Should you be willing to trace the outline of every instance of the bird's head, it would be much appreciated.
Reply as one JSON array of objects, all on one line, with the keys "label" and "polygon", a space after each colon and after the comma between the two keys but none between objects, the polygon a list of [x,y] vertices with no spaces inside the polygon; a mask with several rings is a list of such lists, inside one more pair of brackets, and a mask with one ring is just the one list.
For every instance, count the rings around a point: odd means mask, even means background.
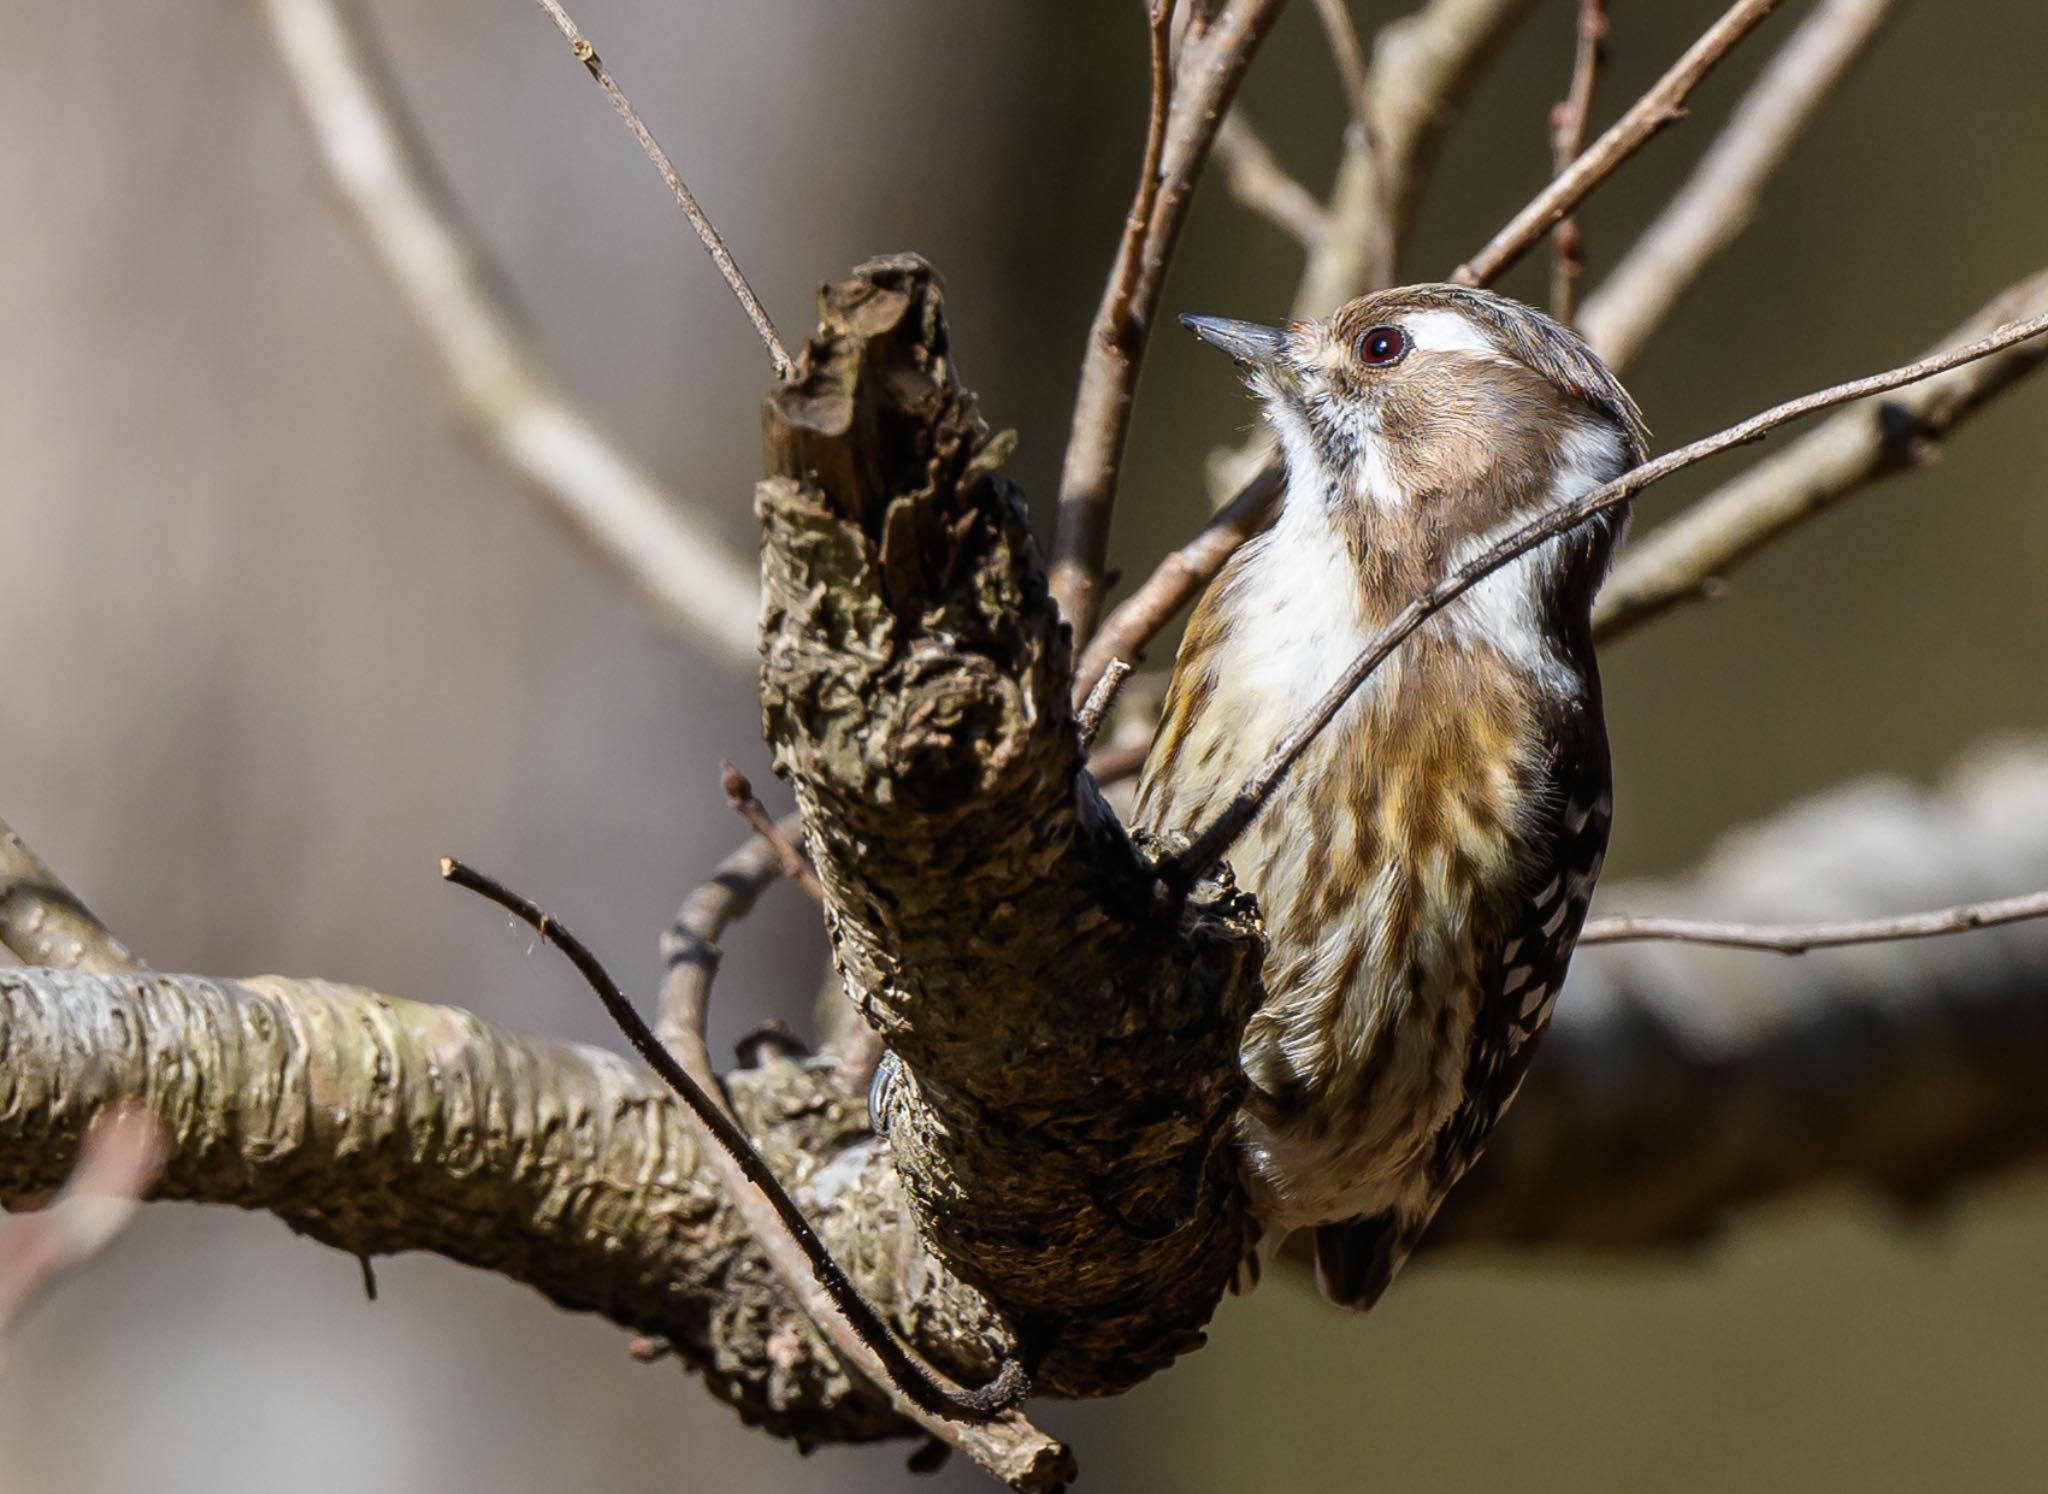
[{"label": "bird's head", "polygon": [[1352,301],[1326,320],[1271,327],[1210,317],[1183,316],[1189,330],[1232,357],[1261,401],[1288,460],[1290,502],[1303,495],[1351,516],[1380,540],[1398,542],[1404,528],[1436,553],[1612,477],[1643,459],[1647,432],[1626,390],[1579,336],[1538,311],[1490,292],[1447,285],[1422,285],[1378,292]]}]

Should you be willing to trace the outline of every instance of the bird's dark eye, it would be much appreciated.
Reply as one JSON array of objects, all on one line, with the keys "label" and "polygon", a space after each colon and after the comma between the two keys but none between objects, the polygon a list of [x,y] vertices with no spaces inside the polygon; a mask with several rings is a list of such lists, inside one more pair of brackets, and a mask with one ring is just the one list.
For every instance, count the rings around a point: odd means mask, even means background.
[{"label": "bird's dark eye", "polygon": [[1386,366],[1400,361],[1410,349],[1409,339],[1399,327],[1381,325],[1371,328],[1360,334],[1354,345],[1357,359],[1368,366]]}]

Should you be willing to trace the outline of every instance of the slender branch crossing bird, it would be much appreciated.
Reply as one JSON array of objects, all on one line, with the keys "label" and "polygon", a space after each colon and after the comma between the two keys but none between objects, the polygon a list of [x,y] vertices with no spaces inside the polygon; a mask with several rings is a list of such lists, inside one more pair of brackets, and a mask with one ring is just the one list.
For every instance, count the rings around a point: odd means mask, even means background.
[{"label": "slender branch crossing bird", "polygon": [[[1597,515],[1483,580],[1411,636],[1318,736],[1230,853],[1237,878],[1257,896],[1267,923],[1266,998],[1243,1035],[1242,1062],[1251,1085],[1238,1136],[1257,1231],[1239,1281],[1247,1284],[1290,1230],[1314,1228],[1319,1284],[1331,1300],[1364,1310],[1380,1297],[1513,1098],[1554,1005],[1607,844],[1612,804],[1609,756],[1589,611],[1626,517],[1619,509]],[[1506,529],[1579,497],[1644,459],[1647,433],[1633,400],[1579,336],[1537,311],[1486,291],[1429,284],[1369,294],[1324,320],[1278,328],[1198,316],[1183,323],[1237,362],[1277,437],[1287,466],[1284,494],[1273,525],[1240,549],[1202,598],[1187,628],[1137,796],[1140,829],[1192,834],[1220,813],[1278,741],[1403,605]]]}]

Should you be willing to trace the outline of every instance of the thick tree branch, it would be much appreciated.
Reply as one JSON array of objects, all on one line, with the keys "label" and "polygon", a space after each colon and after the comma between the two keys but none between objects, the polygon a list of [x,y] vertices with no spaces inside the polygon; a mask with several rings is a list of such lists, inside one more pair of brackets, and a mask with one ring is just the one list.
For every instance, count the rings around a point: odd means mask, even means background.
[{"label": "thick tree branch", "polygon": [[1055,1394],[1103,1394],[1129,1386],[1193,1346],[1238,1256],[1241,1202],[1223,1132],[1241,1085],[1235,1058],[1239,1029],[1256,998],[1257,931],[1241,898],[1204,888],[1184,913],[1154,905],[1146,865],[1086,779],[1069,703],[1068,634],[1047,591],[1019,500],[996,470],[1006,443],[990,436],[956,379],[936,281],[921,260],[874,261],[828,292],[798,380],[768,404],[770,478],[756,501],[765,525],[764,714],[778,769],[792,778],[821,882],[840,975],[902,1065],[883,1117],[919,1232],[987,1289],[1038,1357],[1033,1379]]},{"label": "thick tree branch", "polygon": [[1897,7],[1898,0],[1821,0],[1761,73],[1684,186],[1584,305],[1580,328],[1611,368],[1625,368],[1705,268],[1732,244],[1753,221],[1764,186],[1788,158],[1797,141]]},{"label": "thick tree branch", "polygon": [[1635,104],[1473,256],[1451,274],[1453,283],[1484,286],[1500,275],[1659,131],[1683,117],[1685,99],[1736,44],[1770,14],[1780,0],[1737,0]]},{"label": "thick tree branch", "polygon": [[[465,1013],[318,982],[75,973],[0,969],[0,1048],[7,1052],[11,1102],[0,1114],[0,1199],[45,1192],[71,1173],[85,1127],[104,1105],[133,1098],[164,1127],[168,1161],[156,1195],[259,1209],[351,1254],[426,1249],[521,1280],[558,1302],[664,1338],[747,1418],[805,1442],[912,1434],[864,1382],[850,1379],[783,1295],[685,1127],[680,1105],[637,1064],[590,1048],[504,1033]],[[2047,926],[2020,923],[1952,939],[1767,961],[1745,953],[1649,946],[1583,952],[1523,1097],[1431,1236],[1432,1247],[1480,1242],[1623,1248],[1681,1245],[1720,1225],[1737,1206],[1848,1181],[1910,1201],[2048,1154]],[[1684,882],[1612,889],[1614,902],[1723,918],[1823,919],[2048,883],[2048,743],[1981,758],[1932,792],[1887,782],[1840,789],[1731,839]],[[1004,1343],[1001,1319],[922,1245],[905,1212],[894,1169],[825,1061],[778,1062],[729,1076],[734,1108],[854,1275],[922,1352],[986,1374]],[[1018,1488],[1058,1487],[1065,1453],[1043,1446],[1004,1474]]]},{"label": "thick tree branch", "polygon": [[532,486],[597,555],[634,585],[669,621],[731,663],[754,664],[755,585],[735,557],[690,518],[685,504],[627,457],[550,376],[502,296],[500,282],[415,133],[357,0],[261,0],[283,69],[333,189],[443,369],[460,411],[491,452]]},{"label": "thick tree branch", "polygon": [[1155,0],[1152,123],[1145,165],[1100,307],[1089,332],[1060,486],[1054,545],[1053,592],[1078,641],[1087,641],[1100,614],[1111,515],[1137,380],[1168,267],[1214,139],[1254,54],[1285,0],[1228,0],[1214,16],[1185,24],[1170,71],[1159,67],[1161,18],[1171,18],[1172,5]]},{"label": "thick tree branch", "polygon": [[[1955,427],[2048,360],[2048,340],[2025,342],[1871,401],[1847,408],[1777,454],[1764,459],[1669,522],[1626,548],[1595,608],[1596,635],[1605,642],[1625,635],[1676,606],[1705,597],[1728,572],[1800,525],[1885,476],[1912,469],[1932,459]],[[1936,347],[1934,355],[1972,344],[2000,327],[2048,315],[2048,271],[2043,271],[2004,292]]]},{"label": "thick tree branch", "polygon": [[[189,976],[92,976],[33,968],[0,971],[0,1045],[8,1054],[12,1102],[0,1119],[0,1198],[44,1191],[69,1174],[86,1124],[107,1103],[132,1098],[165,1129],[167,1162],[155,1195],[271,1211],[296,1230],[358,1256],[422,1249],[511,1276],[559,1303],[664,1339],[749,1421],[805,1444],[916,1435],[866,1380],[850,1376],[786,1296],[685,1125],[680,1104],[650,1072],[606,1052],[499,1032],[471,1015],[321,982],[208,980]],[[980,1298],[922,1250],[904,1218],[886,1152],[868,1140],[858,1098],[845,1095],[824,1068],[778,1063],[730,1079],[734,1110],[858,1284],[921,1353],[967,1380],[986,1379],[1001,1354],[1002,1330]],[[1005,1474],[1018,1488],[1058,1488],[1066,1475],[1064,1450],[1042,1440]]]}]

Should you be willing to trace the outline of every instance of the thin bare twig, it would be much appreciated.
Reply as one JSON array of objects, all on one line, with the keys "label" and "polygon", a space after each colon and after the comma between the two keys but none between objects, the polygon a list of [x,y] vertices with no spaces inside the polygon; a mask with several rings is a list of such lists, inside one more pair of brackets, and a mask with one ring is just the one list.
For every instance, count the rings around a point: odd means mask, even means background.
[{"label": "thin bare twig", "polygon": [[1772,11],[1780,0],[1737,0],[1634,105],[1508,223],[1485,247],[1451,273],[1453,283],[1484,286],[1503,272],[1652,137],[1683,116],[1683,102],[1719,61]]},{"label": "thin bare twig", "polygon": [[132,971],[146,968],[138,959],[4,820],[0,820],[0,941],[26,964],[110,971]]},{"label": "thin bare twig", "polygon": [[90,1261],[127,1227],[140,1205],[141,1198],[162,1171],[166,1140],[158,1121],[140,1109],[116,1107],[97,1116],[84,1141],[72,1176],[47,1207],[0,1221],[0,1369],[8,1337],[26,1312],[61,1280]]},{"label": "thin bare twig", "polygon": [[1132,672],[1133,666],[1125,660],[1119,658],[1111,660],[1091,689],[1077,717],[1077,733],[1082,750],[1086,753],[1092,746],[1107,714],[1121,688]]},{"label": "thin bare twig", "polygon": [[458,408],[490,452],[539,492],[593,550],[690,637],[710,645],[728,662],[755,663],[758,586],[749,568],[691,520],[684,503],[628,458],[552,378],[506,306],[497,277],[411,127],[365,13],[349,0],[262,0],[285,78],[298,103],[327,178],[451,384]]},{"label": "thin bare twig", "polygon": [[1347,0],[1315,0],[1315,8],[1322,24],[1355,129],[1362,133],[1370,130],[1371,123],[1367,100],[1370,87],[1364,49]]},{"label": "thin bare twig", "polygon": [[1613,915],[1588,921],[1579,939],[1581,945],[1658,940],[1798,955],[1817,949],[1944,936],[2005,924],[2048,917],[2048,892],[1896,916],[1811,924],[1769,925],[1657,916]]},{"label": "thin bare twig", "polygon": [[1214,151],[1228,189],[1241,205],[1263,217],[1312,251],[1327,233],[1327,215],[1318,199],[1283,167],[1239,109],[1227,115],[1215,138]]},{"label": "thin bare twig", "polygon": [[1764,185],[1786,161],[1800,136],[1897,8],[1898,0],[1822,0],[1761,72],[1687,182],[1584,305],[1580,328],[1610,366],[1618,369],[1629,363],[1699,275],[1752,223]]},{"label": "thin bare twig", "polygon": [[486,898],[530,925],[542,940],[554,942],[594,992],[637,1054],[684,1102],[703,1132],[742,1174],[748,1186],[771,1207],[777,1227],[800,1247],[816,1285],[869,1351],[884,1375],[877,1383],[933,1417],[983,1421],[1014,1406],[1029,1390],[1028,1377],[1016,1359],[1006,1359],[996,1378],[984,1387],[960,1391],[943,1383],[909,1351],[848,1278],[781,1183],[728,1112],[663,1046],[597,959],[572,932],[530,900],[456,859],[443,857],[440,872],[446,880]]},{"label": "thin bare twig", "polygon": [[[1956,426],[2048,361],[2048,343],[2032,341],[1975,361],[1872,404],[1845,409],[1782,451],[1759,462],[1625,550],[1595,608],[1595,635],[1603,641],[1619,638],[1677,606],[1705,597],[1733,568],[1842,499],[1893,473],[1906,471],[1931,459]],[[2004,291],[1938,346],[1935,352],[1974,343],[1992,330],[2048,312],[2048,269]]]},{"label": "thin bare twig", "polygon": [[787,382],[795,373],[795,364],[767,314],[723,240],[641,118],[611,76],[593,46],[557,0],[535,0],[569,43],[572,53],[601,88],[663,180],[766,347],[778,379]]},{"label": "thin bare twig", "polygon": [[807,857],[768,812],[754,792],[750,780],[728,761],[721,763],[721,787],[731,807],[775,851],[783,874],[815,901],[823,901],[823,891]]},{"label": "thin bare twig", "polygon": [[1907,385],[1996,353],[2048,331],[2048,313],[2007,327],[1979,341],[1888,371],[1860,378],[1781,403],[1726,429],[1647,462],[1570,503],[1517,526],[1405,605],[1273,750],[1230,803],[1183,853],[1160,871],[1171,885],[1185,888],[1215,865],[1261,810],[1300,755],[1393,651],[1426,621],[1495,570],[1603,510],[1620,505],[1654,483],[1725,450],[1758,440],[1779,426],[1811,414]]},{"label": "thin bare twig", "polygon": [[[1566,98],[1557,105],[1552,114],[1553,170],[1561,175],[1580,154],[1590,120],[1592,103],[1609,24],[1606,0],[1579,0],[1573,70]],[[1569,325],[1574,320],[1579,282],[1583,274],[1583,235],[1577,219],[1569,214],[1560,218],[1551,231],[1552,265],[1551,314],[1560,322]]]},{"label": "thin bare twig", "polygon": [[1079,642],[1087,641],[1100,615],[1112,511],[1137,378],[1168,266],[1214,137],[1258,45],[1277,16],[1283,0],[1231,0],[1203,26],[1185,29],[1176,62],[1170,53],[1172,0],[1156,0],[1151,9],[1153,87],[1144,168],[1103,296],[1088,337],[1060,484],[1050,580],[1052,591]]}]

